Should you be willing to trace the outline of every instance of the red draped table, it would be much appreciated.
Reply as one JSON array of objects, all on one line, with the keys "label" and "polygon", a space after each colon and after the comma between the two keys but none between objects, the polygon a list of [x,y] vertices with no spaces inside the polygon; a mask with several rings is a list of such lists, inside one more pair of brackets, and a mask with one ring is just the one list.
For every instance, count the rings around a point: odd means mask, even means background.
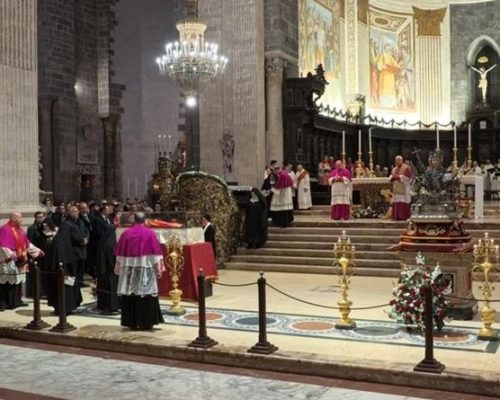
[{"label": "red draped table", "polygon": [[[179,287],[183,292],[182,299],[185,300],[198,301],[198,289],[197,278],[200,270],[202,268],[207,279],[213,281],[217,279],[218,273],[211,243],[193,243],[183,245],[184,266],[181,272]],[[169,298],[168,292],[172,289],[170,277],[165,257],[165,265],[167,269],[158,283],[160,298]],[[166,257],[168,249],[166,245],[162,245],[164,256]]]}]

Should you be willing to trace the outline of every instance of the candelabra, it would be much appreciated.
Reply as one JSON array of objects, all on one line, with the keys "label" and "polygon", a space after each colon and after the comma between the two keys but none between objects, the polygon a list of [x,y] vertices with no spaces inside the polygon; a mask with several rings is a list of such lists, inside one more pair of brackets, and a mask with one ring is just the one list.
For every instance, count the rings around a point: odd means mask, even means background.
[{"label": "candelabra", "polygon": [[177,236],[170,236],[168,243],[168,254],[166,260],[171,280],[171,285],[172,289],[169,291],[169,295],[172,302],[171,306],[167,312],[173,315],[183,315],[186,311],[180,304],[183,291],[178,287],[181,273],[184,266],[184,258],[182,254],[183,249],[180,240]]},{"label": "candelabra", "polygon": [[485,233],[484,239],[479,239],[478,244],[474,244],[473,249],[474,263],[472,271],[481,273],[483,277],[483,282],[481,288],[484,304],[480,311],[481,321],[483,325],[478,334],[479,339],[486,340],[496,340],[497,336],[497,331],[491,327],[495,321],[495,316],[496,310],[490,306],[490,302],[494,289],[491,279],[491,274],[499,270],[498,266],[499,254],[499,246],[494,244],[494,240],[489,238],[488,233]]},{"label": "candelabra", "polygon": [[350,282],[350,278],[355,274],[356,269],[353,260],[355,256],[355,247],[351,243],[350,238],[346,236],[346,232],[343,230],[342,235],[334,245],[333,251],[335,260],[334,265],[336,271],[340,278],[341,293],[341,297],[337,304],[339,305],[341,318],[336,324],[336,329],[352,329],[356,327],[356,323],[349,316],[351,309],[352,302],[348,298],[348,294]]}]

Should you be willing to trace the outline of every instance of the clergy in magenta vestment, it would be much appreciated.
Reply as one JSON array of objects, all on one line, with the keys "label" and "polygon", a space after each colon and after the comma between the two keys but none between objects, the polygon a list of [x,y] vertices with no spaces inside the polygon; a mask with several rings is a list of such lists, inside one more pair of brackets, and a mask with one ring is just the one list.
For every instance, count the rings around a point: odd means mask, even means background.
[{"label": "clergy in magenta vestment", "polygon": [[397,156],[395,160],[395,166],[392,171],[390,179],[392,183],[393,187],[392,216],[392,220],[407,220],[411,215],[411,206],[410,185],[411,177],[412,179],[411,168],[403,162],[403,158],[401,156]]},{"label": "clergy in magenta vestment", "polygon": [[158,285],[157,280],[164,270],[162,249],[153,230],[144,226],[145,218],[144,213],[137,213],[135,217],[135,225],[123,232],[115,250],[116,260],[115,273],[119,275],[118,288],[118,294],[121,298],[121,325],[136,330],[150,330],[155,325],[164,322],[161,312],[158,295]]},{"label": "clergy in magenta vestment", "polygon": [[271,201],[270,210],[272,213],[273,224],[282,227],[288,227],[292,221],[293,223],[293,199],[292,195],[293,181],[289,175],[287,170],[283,169],[278,173],[278,177],[272,189],[273,196]]},{"label": "clergy in magenta vestment", "polygon": [[330,173],[329,182],[331,186],[331,218],[335,220],[348,220],[350,216],[351,193],[352,189],[351,181],[352,177],[350,171],[344,167],[340,160],[336,162],[335,167]]},{"label": "clergy in magenta vestment", "polygon": [[28,268],[28,255],[35,258],[44,254],[41,250],[33,245],[28,239],[24,231],[20,226],[23,216],[19,213],[13,213],[8,222],[0,228],[0,310],[5,309],[14,309],[20,306],[24,305],[22,301],[22,284],[25,280],[26,273]]},{"label": "clergy in magenta vestment", "polygon": [[306,210],[312,207],[311,191],[310,184],[310,177],[308,172],[299,164],[297,167],[297,193],[298,209],[302,209]]}]

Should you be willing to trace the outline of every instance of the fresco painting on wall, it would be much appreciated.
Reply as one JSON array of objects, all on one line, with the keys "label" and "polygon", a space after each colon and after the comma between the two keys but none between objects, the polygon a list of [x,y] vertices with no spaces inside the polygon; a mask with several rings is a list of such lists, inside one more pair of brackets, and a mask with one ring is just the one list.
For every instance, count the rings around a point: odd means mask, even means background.
[{"label": "fresco painting on wall", "polygon": [[[341,59],[340,50],[340,26],[341,0],[299,0],[299,65],[300,73],[304,76],[310,72],[314,73],[314,69],[321,63],[325,71],[326,78],[329,82],[333,80],[338,80],[340,75],[340,63]],[[333,85],[329,86],[323,98],[325,104],[332,102],[331,95],[328,89],[333,89]]]},{"label": "fresco painting on wall", "polygon": [[369,36],[370,82],[370,102],[371,108],[403,112],[415,112],[415,72],[413,34],[413,27],[411,17],[391,15],[375,10],[370,10],[369,18],[370,24]]}]

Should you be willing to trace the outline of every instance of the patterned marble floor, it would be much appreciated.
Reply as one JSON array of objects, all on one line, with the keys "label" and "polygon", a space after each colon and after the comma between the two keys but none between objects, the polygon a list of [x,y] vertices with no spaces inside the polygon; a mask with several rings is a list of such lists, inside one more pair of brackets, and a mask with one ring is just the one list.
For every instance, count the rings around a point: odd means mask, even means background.
[{"label": "patterned marble floor", "polygon": [[76,400],[137,399],[202,400],[238,399],[253,400],[307,399],[322,400],[411,400],[418,400],[417,398],[328,387],[324,386],[201,371],[86,356],[0,344],[0,368],[1,374],[0,387],[13,391],[19,391],[62,399],[72,399]]},{"label": "patterned marble floor", "polygon": [[[281,313],[267,313],[267,333],[286,335],[337,340],[361,341],[381,344],[424,347],[425,343],[424,337],[420,334],[410,333],[398,326],[392,321],[356,319],[356,329],[351,330],[335,329],[337,319],[332,317]],[[499,347],[500,342],[496,341],[491,342],[478,340],[476,328],[464,326],[444,327],[442,334],[435,334],[435,348],[457,349],[475,352],[496,353]],[[207,328],[212,329],[221,329],[239,331],[258,331],[258,313],[245,310],[232,310],[220,308],[207,308]],[[186,314],[179,316],[167,315],[168,307],[162,304],[162,310],[166,324],[198,327],[198,307],[186,307]],[[76,315],[103,318],[119,319],[119,315],[109,316],[103,316],[95,308],[95,302],[84,305],[77,310]]]}]

